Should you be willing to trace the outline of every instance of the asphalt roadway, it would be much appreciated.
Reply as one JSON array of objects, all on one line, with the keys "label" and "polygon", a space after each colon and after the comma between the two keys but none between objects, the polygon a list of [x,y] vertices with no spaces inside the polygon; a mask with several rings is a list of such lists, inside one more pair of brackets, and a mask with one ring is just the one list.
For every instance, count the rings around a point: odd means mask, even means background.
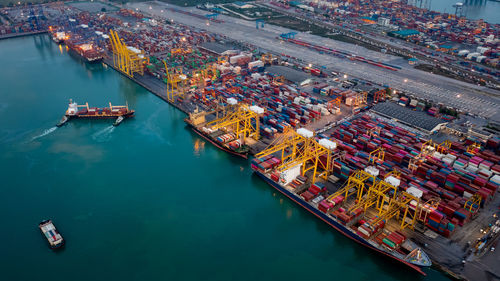
[{"label": "asphalt roadway", "polygon": [[274,53],[285,54],[302,60],[317,66],[323,66],[330,70],[346,73],[351,76],[367,80],[382,85],[386,85],[414,96],[457,108],[462,111],[474,114],[486,118],[497,118],[499,114],[497,114],[500,103],[500,93],[494,90],[426,72],[415,69],[406,63],[402,58],[369,50],[363,47],[301,32],[296,35],[296,39],[318,44],[345,51],[371,59],[398,65],[403,68],[398,71],[393,71],[366,64],[319,53],[301,46],[275,39],[281,34],[293,30],[267,24],[262,28],[256,29],[255,22],[222,15],[218,18],[224,20],[224,23],[216,23],[163,9],[168,7],[180,9],[201,15],[207,14],[207,12],[193,7],[182,7],[155,1],[156,2],[128,3],[127,8],[138,9],[143,13],[171,20],[175,22],[223,35],[235,40],[245,42]]}]

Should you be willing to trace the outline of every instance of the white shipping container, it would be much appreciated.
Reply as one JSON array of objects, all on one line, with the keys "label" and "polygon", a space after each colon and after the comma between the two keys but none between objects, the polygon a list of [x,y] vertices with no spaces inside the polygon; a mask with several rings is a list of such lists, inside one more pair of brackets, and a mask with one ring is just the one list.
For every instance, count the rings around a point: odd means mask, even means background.
[{"label": "white shipping container", "polygon": [[324,197],[321,195],[317,197],[312,200],[312,203],[317,204],[319,204],[323,199],[324,201]]},{"label": "white shipping container", "polygon": [[258,73],[252,73],[251,76],[253,79],[258,79],[262,76]]},{"label": "white shipping container", "polygon": [[400,185],[401,181],[393,176],[390,176],[386,178],[385,181],[395,187],[398,187]]},{"label": "white shipping container", "polygon": [[240,58],[241,59],[244,58],[244,55],[240,55],[242,54],[230,57],[229,62],[232,64],[236,64]]},{"label": "white shipping container", "polygon": [[302,164],[299,164],[289,169],[282,172],[281,171],[280,177],[280,181],[285,185],[289,184],[292,181],[300,175],[300,172]]},{"label": "white shipping container", "polygon": [[375,177],[378,177],[380,171],[375,167],[371,166],[369,166],[364,169],[365,171],[366,172],[371,175]]},{"label": "white shipping container", "polygon": [[500,185],[500,175],[494,175],[490,180],[490,181],[499,185]]},{"label": "white shipping container", "polygon": [[337,144],[329,139],[324,138],[319,140],[319,144],[326,148],[330,150],[335,150],[337,146]]},{"label": "white shipping container", "polygon": [[258,60],[256,61],[255,61],[248,63],[248,68],[251,69],[255,67],[263,67],[264,65],[264,63],[262,61]]},{"label": "white shipping container", "polygon": [[463,196],[465,199],[470,199],[468,198],[472,197],[472,194],[466,191],[464,191]]},{"label": "white shipping container", "polygon": [[413,187],[409,187],[406,191],[408,193],[418,198],[421,198],[423,194],[423,191],[417,188]]},{"label": "white shipping container", "polygon": [[468,172],[475,173],[477,172],[478,168],[471,165],[470,164],[467,168],[466,166],[466,169]]},{"label": "white shipping container", "polygon": [[262,114],[264,113],[264,109],[258,106],[250,106],[250,110],[258,114]]},{"label": "white shipping container", "polygon": [[486,56],[482,55],[480,56],[478,56],[476,60],[476,62],[481,63],[484,59],[488,58]]},{"label": "white shipping container", "polygon": [[304,128],[299,128],[297,131],[298,134],[306,138],[310,138],[314,136],[314,133],[311,131]]},{"label": "white shipping container", "polygon": [[361,226],[359,226],[358,229],[358,231],[362,233],[366,236],[370,236],[370,234],[366,229]]}]

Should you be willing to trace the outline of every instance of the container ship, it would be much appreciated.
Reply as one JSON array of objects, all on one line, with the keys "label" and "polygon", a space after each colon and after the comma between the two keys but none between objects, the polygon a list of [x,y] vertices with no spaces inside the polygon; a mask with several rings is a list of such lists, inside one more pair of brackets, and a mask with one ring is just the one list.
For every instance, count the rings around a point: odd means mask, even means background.
[{"label": "container ship", "polygon": [[205,126],[206,124],[205,117],[207,113],[202,111],[198,113],[197,109],[195,112],[189,114],[189,117],[184,120],[192,130],[205,139],[220,149],[224,151],[233,155],[241,157],[245,159],[248,159],[249,147],[243,143],[232,131],[226,131],[219,129],[214,130]]},{"label": "container ship", "polygon": [[[277,169],[282,164],[281,160],[271,154],[258,158],[254,158],[251,163],[252,170],[267,183],[296,203],[344,235],[360,244],[406,265],[424,275],[423,268],[431,266],[432,262],[426,253],[405,235],[398,225],[389,224],[390,217],[373,208],[357,207],[360,202],[366,203],[362,201],[347,200],[344,196],[348,197],[360,191],[353,187],[344,185],[345,191],[330,193],[324,182],[318,182],[311,184],[307,177],[308,173],[301,174],[301,165],[296,165],[281,173]],[[374,176],[368,176],[372,181],[372,187],[381,181]],[[400,214],[400,209],[395,209],[394,213]],[[422,206],[417,204],[416,210]],[[367,191],[361,187],[361,192]],[[387,180],[382,183],[387,185]],[[406,212],[404,220],[407,219]],[[375,167],[367,168],[369,170]]]},{"label": "container ship", "polygon": [[61,31],[54,31],[50,33],[52,34],[51,35],[52,39],[55,43],[60,44],[64,43],[65,41],[69,39],[69,35],[65,32]]},{"label": "container ship", "polygon": [[61,248],[64,244],[64,240],[60,233],[59,233],[54,225],[51,220],[44,220],[39,224],[39,228],[42,233],[48,242],[51,249],[56,249]]},{"label": "container ship", "polygon": [[129,118],[134,116],[135,111],[128,108],[128,105],[122,106],[113,106],[110,102],[108,107],[101,108],[93,107],[89,107],[88,102],[84,105],[79,105],[75,102],[70,99],[69,105],[67,110],[61,121],[56,125],[59,127],[63,125],[68,121],[73,118],[101,119],[106,119],[117,118],[113,125],[118,126],[125,118]]},{"label": "container ship", "polygon": [[103,54],[104,54],[103,50],[94,44],[90,42],[91,43],[83,43],[73,42],[73,40],[68,40],[67,39],[66,44],[67,45],[69,50],[75,54],[85,59],[87,62],[92,63],[101,61],[103,58]]}]

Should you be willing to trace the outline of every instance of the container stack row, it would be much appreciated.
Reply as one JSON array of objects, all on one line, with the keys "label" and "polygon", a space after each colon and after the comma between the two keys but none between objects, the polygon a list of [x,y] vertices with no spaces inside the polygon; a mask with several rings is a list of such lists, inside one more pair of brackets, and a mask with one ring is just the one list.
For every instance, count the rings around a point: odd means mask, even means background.
[{"label": "container stack row", "polygon": [[[490,202],[496,194],[500,185],[500,156],[490,149],[498,149],[498,139],[493,139],[487,142],[486,147],[467,152],[467,146],[473,141],[467,140],[463,143],[453,142],[450,148],[442,147],[427,156],[423,161],[419,162],[411,169],[410,163],[412,159],[418,157],[426,140],[422,136],[387,123],[381,120],[366,115],[361,118],[348,122],[343,122],[330,136],[346,154],[342,159],[334,160],[334,176],[345,180],[357,170],[372,166],[376,167],[380,173],[379,177],[383,178],[389,171],[398,170],[401,175],[401,183],[399,187],[404,190],[413,187],[421,190],[423,194],[422,198],[424,202],[434,198],[440,198],[440,205],[429,215],[427,226],[444,236],[450,236],[457,225],[462,226],[469,221],[477,210]],[[371,159],[369,154],[379,148],[384,148],[384,159],[377,158],[375,153]],[[478,206],[470,200],[475,195],[481,197],[481,202]]]}]

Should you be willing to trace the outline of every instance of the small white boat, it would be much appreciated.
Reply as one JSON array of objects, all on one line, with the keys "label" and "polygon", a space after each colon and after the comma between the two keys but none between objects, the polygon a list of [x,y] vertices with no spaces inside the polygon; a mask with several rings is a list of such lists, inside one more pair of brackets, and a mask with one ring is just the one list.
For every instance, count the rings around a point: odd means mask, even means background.
[{"label": "small white boat", "polygon": [[67,116],[63,116],[60,121],[56,126],[59,127],[63,126],[69,119]]},{"label": "small white boat", "polygon": [[115,121],[113,124],[113,126],[118,126],[125,118],[123,116],[119,116]]}]

